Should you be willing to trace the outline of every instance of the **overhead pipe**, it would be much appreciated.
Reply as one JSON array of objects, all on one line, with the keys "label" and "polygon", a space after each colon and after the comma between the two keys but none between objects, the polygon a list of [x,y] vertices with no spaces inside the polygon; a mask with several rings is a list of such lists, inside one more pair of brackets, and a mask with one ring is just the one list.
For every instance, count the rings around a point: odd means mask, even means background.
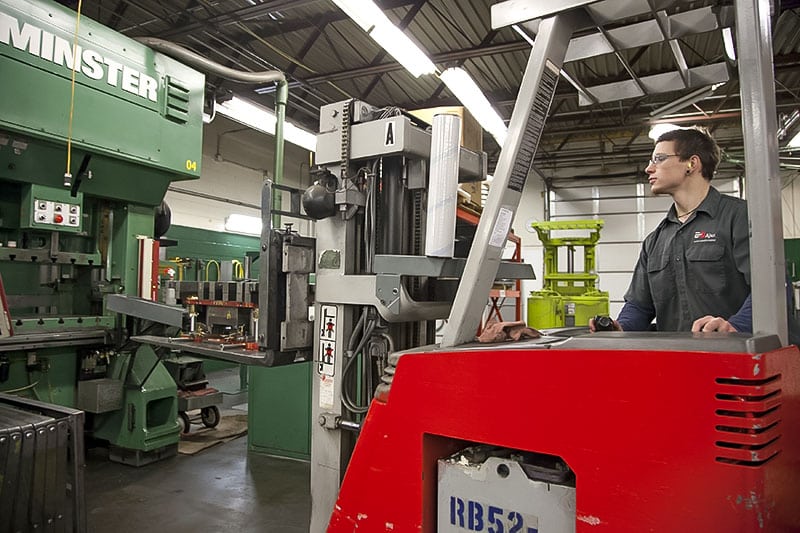
[{"label": "overhead pipe", "polygon": [[[283,72],[275,70],[253,72],[236,70],[217,63],[190,50],[176,43],[153,37],[136,37],[137,41],[153,49],[163,53],[207,73],[211,73],[236,82],[254,84],[276,82],[275,111],[276,119],[275,138],[274,183],[279,184],[283,183],[284,157],[284,125],[286,109],[288,98],[288,83]],[[280,210],[281,195],[273,195],[272,208],[275,212]],[[272,228],[280,228],[280,215],[274,214],[272,220]]]}]

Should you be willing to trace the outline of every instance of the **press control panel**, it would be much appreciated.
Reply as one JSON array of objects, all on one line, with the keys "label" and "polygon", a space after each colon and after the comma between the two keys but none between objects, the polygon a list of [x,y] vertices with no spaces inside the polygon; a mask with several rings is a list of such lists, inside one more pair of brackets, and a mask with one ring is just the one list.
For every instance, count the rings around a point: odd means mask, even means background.
[{"label": "press control panel", "polygon": [[78,233],[82,231],[84,210],[82,193],[78,192],[73,196],[70,190],[32,184],[24,186],[21,207],[21,228],[39,229],[49,231],[54,231]]},{"label": "press control panel", "polygon": [[81,215],[81,209],[80,205],[52,201],[38,198],[34,200],[34,222],[37,224],[49,224],[76,228],[80,227]]}]

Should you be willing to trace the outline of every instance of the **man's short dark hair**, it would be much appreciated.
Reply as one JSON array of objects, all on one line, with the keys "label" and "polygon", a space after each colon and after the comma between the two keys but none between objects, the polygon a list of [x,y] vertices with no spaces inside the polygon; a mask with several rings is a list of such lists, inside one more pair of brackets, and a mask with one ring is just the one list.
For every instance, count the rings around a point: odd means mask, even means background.
[{"label": "man's short dark hair", "polygon": [[708,133],[704,128],[696,127],[671,130],[661,135],[656,142],[669,141],[674,141],[675,145],[675,151],[681,161],[685,161],[695,154],[699,157],[702,164],[702,174],[704,178],[710,181],[714,174],[720,161],[720,149],[716,142]]}]

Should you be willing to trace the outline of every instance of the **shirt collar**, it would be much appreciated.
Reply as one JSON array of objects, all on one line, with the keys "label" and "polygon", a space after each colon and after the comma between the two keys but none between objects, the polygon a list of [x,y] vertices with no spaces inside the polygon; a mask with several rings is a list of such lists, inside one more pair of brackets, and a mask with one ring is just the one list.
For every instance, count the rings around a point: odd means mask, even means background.
[{"label": "shirt collar", "polygon": [[[706,212],[712,219],[717,215],[721,198],[721,193],[712,186],[710,186],[707,195],[694,211],[697,212]],[[667,219],[672,222],[681,223],[678,219],[675,204],[673,203],[667,215]]]}]

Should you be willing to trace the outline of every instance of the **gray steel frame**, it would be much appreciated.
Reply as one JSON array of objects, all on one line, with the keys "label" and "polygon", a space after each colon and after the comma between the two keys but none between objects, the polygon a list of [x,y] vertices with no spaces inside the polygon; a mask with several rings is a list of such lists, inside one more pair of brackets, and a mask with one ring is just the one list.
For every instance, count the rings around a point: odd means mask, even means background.
[{"label": "gray steel frame", "polygon": [[[750,213],[759,213],[758,217],[751,217],[751,271],[760,273],[752,279],[754,333],[761,334],[776,333],[784,345],[788,336],[785,279],[785,263],[782,241],[780,178],[778,170],[777,127],[770,24],[768,3],[755,0],[736,0],[735,11],[738,47],[740,71],[740,86],[747,175],[746,187]],[[548,60],[560,69],[570,43],[569,34],[586,23],[584,16],[567,21],[567,15],[559,14],[551,18],[525,22],[532,13],[542,16],[558,11],[560,6],[531,0],[508,0],[492,7],[493,26],[518,23],[528,31],[537,34],[509,127],[508,137],[502,149],[493,184],[448,322],[443,332],[442,346],[453,346],[470,341],[480,319],[480,313],[486,300],[504,241],[497,238],[508,218],[512,218],[518,206],[521,189],[515,191],[513,177],[520,153],[528,156],[525,135],[531,136],[524,128],[535,110],[540,80]],[[592,22],[599,27],[620,2],[604,0],[584,7]],[[698,74],[691,70],[674,73],[674,81],[689,86],[710,84],[728,75],[707,73],[707,79],[691,81]],[[663,14],[656,13],[664,37],[674,38]],[[716,28],[722,28],[730,17],[729,13],[722,13],[721,22],[710,24]],[[649,89],[640,78],[625,82]],[[661,8],[642,5],[643,13]],[[626,17],[640,8],[631,5]],[[675,57],[679,67],[685,63],[681,57]],[[631,96],[622,90],[622,97]]]},{"label": "gray steel frame", "polygon": [[571,14],[559,14],[541,21],[536,29],[537,36],[532,49],[509,126],[508,135],[501,152],[490,193],[476,232],[475,237],[447,324],[442,333],[442,347],[454,346],[471,341],[474,337],[499,266],[501,255],[529,173],[554,92],[558,76],[573,32],[579,21]]},{"label": "gray steel frame", "polygon": [[172,306],[136,297],[120,294],[110,294],[106,296],[106,309],[110,311],[175,327],[181,327],[183,323],[183,317],[187,311],[181,307]]},{"label": "gray steel frame", "polygon": [[110,343],[110,332],[105,328],[91,328],[82,330],[46,333],[17,334],[0,339],[0,352],[5,352],[67,346],[78,346]]},{"label": "gray steel frame", "polygon": [[751,285],[754,333],[760,334],[777,333],[784,346],[788,340],[786,285],[787,280],[783,245],[781,201],[781,180],[779,170],[777,127],[770,13],[770,2],[755,0],[736,0],[736,25],[740,91],[742,106],[742,130],[744,139],[746,179],[745,183],[751,232],[750,239],[751,272],[759,274],[752,276]]},{"label": "gray steel frame", "polygon": [[130,337],[132,341],[157,347],[166,348],[175,353],[188,353],[200,356],[242,364],[260,366],[274,366],[287,363],[276,359],[276,352],[272,350],[263,351],[246,349],[244,344],[215,344],[194,342],[190,337],[165,337],[150,335],[139,335]]},{"label": "gray steel frame", "polygon": [[[324,321],[323,311],[335,310],[336,326],[331,340],[338,349],[334,354],[332,369],[326,370],[330,375],[323,375],[322,365],[312,376],[311,429],[311,495],[312,507],[310,531],[317,532],[324,531],[334,506],[349,457],[354,436],[348,432],[338,429],[337,423],[343,416],[341,383],[344,366],[344,348],[347,344],[347,337],[353,330],[356,308],[351,305],[343,304],[334,294],[330,298],[319,291],[325,287],[336,287],[350,294],[355,294],[363,291],[349,282],[342,286],[339,279],[354,270],[354,253],[350,252],[356,241],[354,220],[345,221],[337,216],[316,223],[318,250],[324,247],[342,252],[341,260],[329,268],[318,267],[315,312],[314,359],[318,361],[322,343],[321,338]],[[346,276],[350,278],[370,278],[374,280],[374,276]],[[322,377],[329,388],[323,391]]]},{"label": "gray steel frame", "polygon": [[[412,124],[409,118],[401,115],[352,125],[350,129],[350,141],[351,145],[350,160],[373,158],[381,156],[400,155],[427,160],[430,156],[431,134]],[[317,143],[316,162],[321,166],[341,161],[341,130],[319,133]],[[483,180],[487,171],[486,154],[461,148],[459,160],[459,176],[473,180]],[[390,145],[385,142],[386,131],[390,123],[394,123],[393,141]]]},{"label": "gray steel frame", "polygon": [[[259,265],[259,313],[257,335],[259,349],[270,366],[274,364],[289,364],[297,360],[306,360],[310,354],[312,325],[307,319],[307,307],[309,303],[308,284],[308,274],[314,271],[315,239],[292,234],[272,227],[273,211],[273,181],[266,180],[262,188],[261,212],[262,224]],[[303,341],[308,340],[307,346]]]}]

